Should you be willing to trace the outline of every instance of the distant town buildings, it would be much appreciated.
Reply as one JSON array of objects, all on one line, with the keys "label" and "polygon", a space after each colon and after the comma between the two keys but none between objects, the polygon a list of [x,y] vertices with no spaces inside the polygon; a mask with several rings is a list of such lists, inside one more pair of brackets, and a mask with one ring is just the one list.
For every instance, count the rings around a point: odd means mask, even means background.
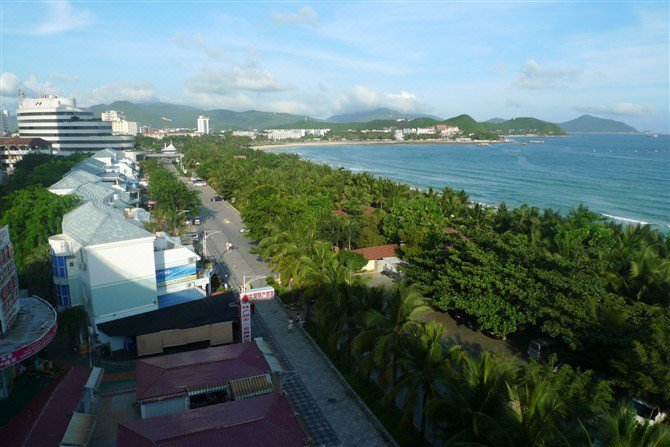
[{"label": "distant town buildings", "polygon": [[93,112],[77,107],[75,98],[63,98],[51,95],[44,95],[40,98],[29,99],[21,95],[17,115],[19,131],[19,136],[23,138],[33,138],[38,137],[50,142],[55,152],[92,152],[107,148],[114,150],[131,150],[135,146],[131,136],[113,135],[111,123],[94,117]]},{"label": "distant town buildings", "polygon": [[255,140],[258,134],[258,131],[254,130],[252,131],[233,131],[232,134],[233,136],[242,137],[247,137],[253,140]]},{"label": "distant town buildings", "polygon": [[0,136],[7,136],[11,133],[10,122],[11,117],[9,111],[3,108],[0,112]]},{"label": "distant town buildings", "polygon": [[198,117],[197,122],[197,132],[204,135],[205,134],[210,134],[210,120],[208,116],[202,116],[202,115]]},{"label": "distant town buildings", "polygon": [[139,133],[139,127],[137,122],[126,120],[124,113],[116,110],[110,110],[101,113],[102,121],[111,122],[112,126],[112,133],[116,135],[129,135],[134,136]]}]

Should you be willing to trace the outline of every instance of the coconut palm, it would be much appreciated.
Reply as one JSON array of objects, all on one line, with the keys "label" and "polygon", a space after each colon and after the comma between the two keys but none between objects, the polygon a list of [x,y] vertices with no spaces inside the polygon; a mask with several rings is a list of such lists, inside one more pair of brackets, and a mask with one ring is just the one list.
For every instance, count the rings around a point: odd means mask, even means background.
[{"label": "coconut palm", "polygon": [[516,369],[512,363],[485,351],[481,356],[465,356],[460,366],[451,380],[444,397],[436,399],[428,404],[428,414],[436,423],[447,421],[447,428],[451,435],[448,441],[448,445],[464,445],[470,443],[487,443],[492,432],[500,429],[500,419],[508,400],[508,394],[507,383],[511,381],[515,375]]},{"label": "coconut palm", "polygon": [[453,373],[454,364],[458,362],[462,354],[460,346],[445,347],[442,340],[444,333],[444,328],[440,323],[431,322],[414,324],[409,327],[408,336],[404,339],[403,348],[397,360],[398,370],[398,379],[396,385],[392,387],[384,398],[389,401],[396,399],[401,390],[407,393],[402,404],[403,415],[406,420],[411,420],[415,410],[419,407],[421,416],[420,423],[420,433],[425,436],[426,424],[426,412],[428,403],[438,395],[438,390]]},{"label": "coconut palm", "polygon": [[568,409],[548,380],[537,382],[524,383],[514,386],[508,384],[508,402],[500,419],[498,429],[492,434],[493,442],[496,446],[507,447],[570,446],[570,441],[576,433],[563,423]]},{"label": "coconut palm", "polygon": [[602,444],[611,447],[636,447],[640,446],[651,447],[670,447],[670,429],[666,424],[660,423],[654,424],[646,423],[642,424],[636,420],[634,411],[630,405],[622,404],[612,411],[604,414],[601,434]]},{"label": "coconut palm", "polygon": [[403,281],[395,286],[391,293],[384,292],[381,300],[371,300],[370,305],[362,314],[360,320],[363,330],[353,339],[352,346],[354,352],[360,354],[369,352],[374,365],[381,370],[381,376],[384,382],[395,385],[397,368],[396,361],[401,349],[403,340],[407,335],[409,326],[416,323],[416,318],[422,314],[431,310],[427,299],[422,296],[415,287]]}]

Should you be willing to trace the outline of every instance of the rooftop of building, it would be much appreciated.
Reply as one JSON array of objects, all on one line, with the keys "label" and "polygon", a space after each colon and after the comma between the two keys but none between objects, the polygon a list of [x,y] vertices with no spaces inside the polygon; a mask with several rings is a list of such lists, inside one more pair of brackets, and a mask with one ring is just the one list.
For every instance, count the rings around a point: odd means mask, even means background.
[{"label": "rooftop of building", "polygon": [[272,372],[271,368],[265,357],[255,342],[220,346],[139,360],[136,364],[136,395],[138,400],[143,400],[167,396],[224,385],[233,380],[247,378]]},{"label": "rooftop of building", "polygon": [[71,421],[73,414],[78,408],[83,395],[84,389],[90,375],[90,369],[77,366],[70,369],[62,379],[52,394],[23,443],[21,447],[33,447],[56,446],[60,445]]},{"label": "rooftop of building", "polygon": [[385,258],[395,257],[397,256],[396,251],[400,246],[396,244],[387,244],[378,246],[366,247],[353,250],[353,252],[358,253],[364,256],[366,260],[377,260]]},{"label": "rooftop of building", "polygon": [[133,420],[120,424],[118,428],[117,446],[132,447],[168,446],[173,447],[209,446],[262,447],[301,447],[307,444],[307,435],[300,422],[285,397],[275,392],[252,398],[228,402],[179,413],[140,420]]},{"label": "rooftop of building", "polygon": [[18,357],[20,351],[31,346],[46,344],[55,336],[56,312],[52,306],[42,299],[34,296],[29,297],[19,298],[19,310],[15,322],[0,340],[0,369],[1,369],[23,359]]},{"label": "rooftop of building", "polygon": [[156,238],[153,234],[129,222],[124,219],[120,219],[100,209],[93,203],[87,202],[66,214],[63,218],[63,233],[68,236],[74,239],[83,246],[89,246],[107,243],[118,242],[143,238]]},{"label": "rooftop of building", "polygon": [[135,336],[159,332],[171,329],[185,329],[228,321],[237,321],[239,317],[238,299],[236,293],[232,292],[212,294],[208,297],[123,318],[103,323],[97,325],[98,329],[110,336]]},{"label": "rooftop of building", "polygon": [[25,137],[23,138],[0,138],[0,146],[26,145],[30,147],[51,146],[51,143],[41,138],[35,138]]}]

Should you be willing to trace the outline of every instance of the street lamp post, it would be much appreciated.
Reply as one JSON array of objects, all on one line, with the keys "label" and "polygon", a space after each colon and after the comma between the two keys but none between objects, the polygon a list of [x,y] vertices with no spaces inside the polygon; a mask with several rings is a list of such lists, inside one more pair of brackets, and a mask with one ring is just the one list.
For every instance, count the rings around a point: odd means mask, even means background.
[{"label": "street lamp post", "polygon": [[203,233],[203,258],[207,259],[207,252],[206,248],[207,238],[215,234],[222,233],[221,231],[213,231],[208,233],[208,229],[205,229]]},{"label": "street lamp post", "polygon": [[243,276],[243,282],[242,291],[246,291],[247,284],[251,284],[250,283],[259,279],[264,279],[267,277],[263,275],[254,275],[252,276]]}]

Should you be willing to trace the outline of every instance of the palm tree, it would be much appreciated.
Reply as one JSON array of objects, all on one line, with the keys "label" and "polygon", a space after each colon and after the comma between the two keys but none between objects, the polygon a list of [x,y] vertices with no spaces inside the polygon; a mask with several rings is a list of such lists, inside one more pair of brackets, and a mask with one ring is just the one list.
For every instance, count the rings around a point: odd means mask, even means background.
[{"label": "palm tree", "polygon": [[398,283],[390,294],[384,292],[381,300],[370,300],[373,306],[367,308],[362,314],[360,319],[363,330],[352,340],[352,347],[355,353],[360,354],[370,352],[374,365],[381,370],[381,375],[383,382],[395,385],[397,368],[396,361],[401,349],[403,340],[407,335],[409,326],[416,323],[416,318],[420,315],[431,310],[427,299],[422,296],[415,287],[403,281]]},{"label": "palm tree", "polygon": [[465,356],[454,377],[450,380],[448,389],[444,397],[433,400],[428,406],[428,414],[436,421],[448,421],[448,429],[451,434],[448,445],[458,445],[470,443],[485,443],[489,440],[491,432],[500,429],[500,419],[508,399],[507,383],[512,380],[516,372],[515,366],[507,360],[496,356],[487,351],[480,356]]},{"label": "palm tree", "polygon": [[603,424],[601,436],[604,445],[611,447],[666,447],[670,446],[670,429],[667,425],[662,423],[650,424],[641,424],[636,420],[634,410],[628,405],[622,404],[610,412],[606,413],[603,417]]},{"label": "palm tree", "polygon": [[392,387],[384,398],[390,401],[395,399],[401,391],[406,391],[406,396],[402,406],[403,413],[406,420],[411,420],[415,410],[419,407],[421,414],[420,429],[422,436],[425,435],[426,423],[426,413],[428,402],[437,396],[439,387],[453,374],[452,370],[455,363],[460,359],[462,351],[460,346],[455,345],[448,348],[443,345],[444,326],[434,322],[413,324],[409,327],[408,334],[404,341],[401,354],[397,360],[399,377],[396,385]]},{"label": "palm tree", "polygon": [[493,435],[495,446],[508,447],[571,446],[569,439],[574,436],[562,422],[565,418],[567,408],[561,398],[548,380],[537,382],[523,383],[516,386],[507,385],[508,393],[508,402],[499,423],[499,428]]}]

